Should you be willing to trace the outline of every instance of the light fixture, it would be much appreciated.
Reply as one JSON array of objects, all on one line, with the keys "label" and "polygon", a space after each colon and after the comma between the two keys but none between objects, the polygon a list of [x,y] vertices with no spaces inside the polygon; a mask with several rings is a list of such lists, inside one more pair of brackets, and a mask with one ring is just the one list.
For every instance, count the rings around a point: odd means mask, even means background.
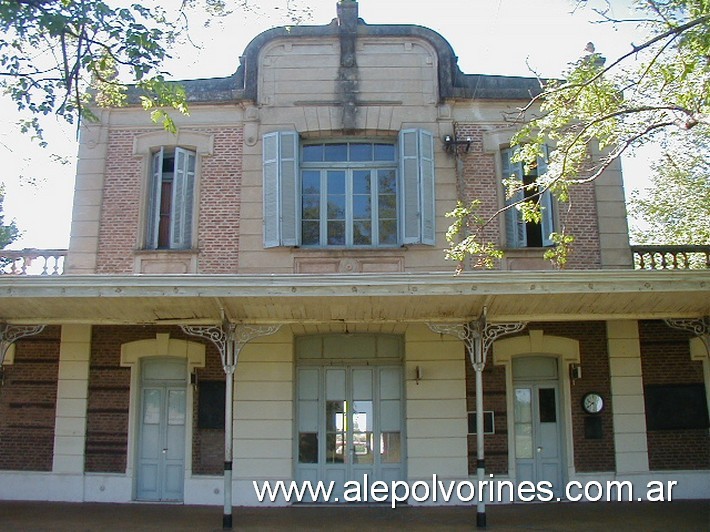
[{"label": "light fixture", "polygon": [[467,137],[462,140],[457,139],[455,135],[445,135],[443,139],[444,148],[447,153],[454,153],[458,151],[458,147],[463,146],[465,152],[469,152],[472,141],[471,137]]},{"label": "light fixture", "polygon": [[570,364],[569,369],[570,375],[570,379],[573,385],[575,381],[581,379],[582,375],[581,365],[577,364]]}]

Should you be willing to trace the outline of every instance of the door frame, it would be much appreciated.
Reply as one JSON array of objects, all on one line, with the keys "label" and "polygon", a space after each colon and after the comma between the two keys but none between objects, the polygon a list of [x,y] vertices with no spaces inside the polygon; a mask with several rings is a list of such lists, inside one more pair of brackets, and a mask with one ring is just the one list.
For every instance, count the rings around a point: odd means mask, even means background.
[{"label": "door frame", "polygon": [[[301,336],[295,339],[295,349],[294,382],[292,455],[293,459],[293,478],[298,479],[299,461],[299,387],[298,370],[302,368],[319,368],[319,384],[318,397],[319,411],[325,407],[325,368],[343,368],[350,374],[354,368],[381,368],[385,367],[396,368],[400,371],[400,457],[399,470],[402,481],[407,478],[406,400],[405,394],[406,390],[404,356],[404,338],[400,335],[391,334],[361,333],[340,334],[339,333]],[[372,351],[365,356],[355,348],[358,341],[364,341],[366,345],[372,345]],[[325,418],[319,421],[319,434],[325,431]],[[325,477],[319,473],[317,480],[325,481]],[[324,464],[318,462],[317,466],[320,471]],[[373,385],[378,382],[380,378],[373,378]]]},{"label": "door frame", "polygon": [[570,364],[580,364],[579,342],[574,339],[545,334],[542,330],[532,329],[528,334],[494,341],[492,348],[494,365],[501,365],[505,367],[508,444],[508,477],[517,480],[514,436],[514,387],[512,365],[513,358],[522,357],[552,357],[557,359],[558,371],[559,408],[561,423],[561,442],[563,455],[562,478],[563,483],[576,476],[574,465],[574,450],[572,430],[572,410],[570,374],[568,370]]},{"label": "door frame", "polygon": [[[157,333],[155,338],[128,342],[121,345],[120,366],[131,368],[129,400],[128,433],[126,452],[126,475],[131,481],[131,499],[136,501],[136,460],[140,417],[141,391],[140,360],[147,357],[169,357],[186,359],[187,372],[186,378],[189,383],[189,375],[199,368],[205,367],[205,345],[201,343],[179,339],[171,339],[169,333]],[[192,475],[193,406],[195,398],[195,387],[187,385],[186,390],[186,402],[185,455],[184,466],[186,479]]]}]

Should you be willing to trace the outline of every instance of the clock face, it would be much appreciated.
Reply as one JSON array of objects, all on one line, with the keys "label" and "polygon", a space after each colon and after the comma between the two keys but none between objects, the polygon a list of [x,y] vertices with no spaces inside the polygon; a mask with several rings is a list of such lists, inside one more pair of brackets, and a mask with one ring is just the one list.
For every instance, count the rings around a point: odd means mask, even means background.
[{"label": "clock face", "polygon": [[600,394],[592,392],[587,394],[583,397],[582,404],[583,407],[586,412],[591,414],[595,414],[599,413],[603,409],[604,403],[603,399]]}]

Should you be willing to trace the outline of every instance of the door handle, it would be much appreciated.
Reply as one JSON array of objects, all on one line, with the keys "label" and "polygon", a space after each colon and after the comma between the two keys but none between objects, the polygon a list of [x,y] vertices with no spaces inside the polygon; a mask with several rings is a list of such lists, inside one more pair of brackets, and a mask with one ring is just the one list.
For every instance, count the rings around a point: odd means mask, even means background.
[{"label": "door handle", "polygon": [[166,454],[168,450],[169,449],[165,448],[163,450],[162,448],[162,453],[165,454]]},{"label": "door handle", "polygon": [[543,448],[544,447],[537,447],[537,453],[538,453],[542,452]]}]

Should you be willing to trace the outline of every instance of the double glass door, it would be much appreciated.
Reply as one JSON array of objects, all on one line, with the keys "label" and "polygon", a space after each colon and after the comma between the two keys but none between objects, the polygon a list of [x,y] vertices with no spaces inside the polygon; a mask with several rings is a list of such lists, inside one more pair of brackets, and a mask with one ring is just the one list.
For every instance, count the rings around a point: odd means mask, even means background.
[{"label": "double glass door", "polygon": [[364,481],[366,474],[369,483],[377,480],[390,481],[402,478],[402,386],[400,367],[361,367],[353,366],[329,367],[303,367],[298,369],[298,416],[297,480],[333,482],[335,496],[341,497],[343,485],[350,480]]}]

